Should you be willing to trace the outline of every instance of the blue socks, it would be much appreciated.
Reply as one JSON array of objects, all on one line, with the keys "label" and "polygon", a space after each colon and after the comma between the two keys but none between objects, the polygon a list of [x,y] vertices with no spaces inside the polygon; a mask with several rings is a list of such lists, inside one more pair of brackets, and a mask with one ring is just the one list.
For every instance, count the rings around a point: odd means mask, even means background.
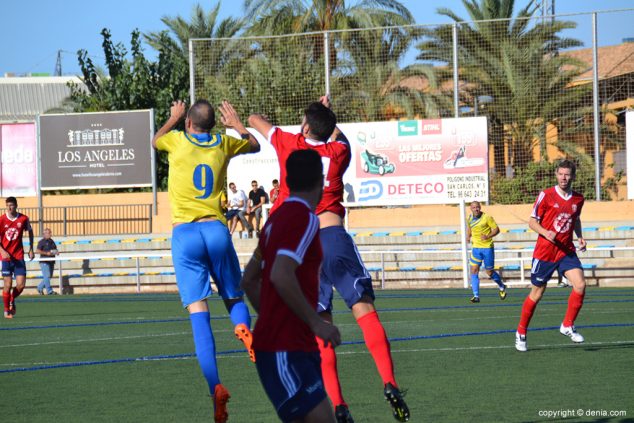
[{"label": "blue socks", "polygon": [[190,318],[191,322],[196,354],[200,367],[209,387],[210,395],[214,395],[215,386],[220,383],[217,366],[215,352],[215,342],[211,328],[210,321],[210,312],[199,312],[190,314]]},{"label": "blue socks", "polygon": [[480,282],[478,274],[471,274],[471,282],[473,294],[475,297],[479,297],[479,286]]},{"label": "blue socks", "polygon": [[491,276],[491,280],[492,278],[501,289],[502,287],[503,289],[504,285],[499,274],[495,271],[493,271]]},{"label": "blue socks", "polygon": [[234,304],[229,312],[231,321],[235,326],[242,323],[246,325],[250,330],[251,326],[251,319],[248,307],[244,301],[241,301]]}]

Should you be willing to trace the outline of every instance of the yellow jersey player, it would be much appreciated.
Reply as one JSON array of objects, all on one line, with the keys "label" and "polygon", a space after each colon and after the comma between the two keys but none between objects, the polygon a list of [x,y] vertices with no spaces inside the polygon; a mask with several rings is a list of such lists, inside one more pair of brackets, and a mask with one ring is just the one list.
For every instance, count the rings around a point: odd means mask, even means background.
[{"label": "yellow jersey player", "polygon": [[[179,292],[183,305],[189,311],[197,358],[213,399],[215,423],[226,422],[228,418],[226,405],[230,393],[220,384],[215,355],[215,346],[207,300],[212,295],[210,275],[215,282],[235,327],[235,335],[245,344],[253,361],[254,357],[251,347],[250,314],[239,286],[242,273],[221,206],[221,201],[228,162],[236,155],[260,151],[259,143],[245,128],[231,104],[225,101],[220,107],[221,121],[226,127],[235,129],[241,134],[241,138],[234,138],[226,135],[209,133],[215,125],[215,113],[210,103],[200,99],[186,112],[185,104],[181,101],[173,102],[170,118],[156,134],[152,142],[153,147],[167,152],[169,164],[168,190],[171,207],[173,228],[172,239],[172,256]],[[176,125],[185,117],[185,131],[173,131]]]},{"label": "yellow jersey player", "polygon": [[480,303],[479,290],[479,269],[484,261],[485,272],[498,285],[500,299],[504,300],[507,296],[506,291],[506,286],[502,281],[500,276],[494,269],[494,246],[493,239],[500,231],[492,216],[482,212],[480,202],[474,201],[469,205],[472,213],[467,220],[467,242],[472,242],[472,249],[470,258],[471,270],[471,282],[473,297],[469,300],[473,303]]}]

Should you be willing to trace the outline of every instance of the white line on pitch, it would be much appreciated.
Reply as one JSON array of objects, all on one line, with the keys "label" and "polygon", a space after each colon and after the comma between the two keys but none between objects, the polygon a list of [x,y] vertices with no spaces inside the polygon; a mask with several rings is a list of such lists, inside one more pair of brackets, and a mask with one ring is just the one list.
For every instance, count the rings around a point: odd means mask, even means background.
[{"label": "white line on pitch", "polygon": [[97,338],[84,339],[70,340],[54,341],[34,343],[19,344],[5,345],[1,345],[0,348],[16,347],[35,346],[39,346],[57,344],[68,344],[72,343],[93,342],[108,341],[124,339],[149,338],[156,337],[186,335],[190,334],[190,332],[177,332],[173,333],[153,334],[140,335],[124,336],[117,337]]}]

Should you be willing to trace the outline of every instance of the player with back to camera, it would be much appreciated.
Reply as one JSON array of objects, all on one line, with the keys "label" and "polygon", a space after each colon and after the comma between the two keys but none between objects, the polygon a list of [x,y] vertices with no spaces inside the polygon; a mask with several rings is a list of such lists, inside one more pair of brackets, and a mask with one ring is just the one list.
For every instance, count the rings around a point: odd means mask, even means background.
[{"label": "player with back to camera", "polygon": [[[288,133],[272,125],[264,116],[257,114],[251,115],[248,120],[249,125],[268,139],[276,150],[280,166],[280,193],[277,201],[271,210],[272,216],[289,195],[289,189],[286,183],[285,163],[292,151],[310,149],[315,151],[321,156],[324,167],[324,194],[316,209],[320,225],[320,237],[324,255],[320,277],[320,295],[317,309],[321,317],[332,323],[332,309],[333,287],[342,296],[362,330],[366,346],[371,354],[383,383],[384,396],[392,408],[393,416],[401,422],[409,420],[409,410],[403,398],[403,394],[396,383],[389,341],[374,306],[374,296],[371,277],[364,265],[354,242],[343,226],[345,210],[342,204],[344,187],[343,176],[351,160],[350,143],[336,125],[336,116],[330,108],[329,99],[325,96],[318,102],[311,103],[306,109],[299,134]],[[329,396],[335,407],[337,421],[347,423],[354,422],[343,396],[338,376],[336,355],[333,348],[319,343],[323,378]]]},{"label": "player with back to camera", "polygon": [[586,242],[583,237],[580,216],[584,202],[583,195],[571,189],[576,175],[576,165],[568,160],[562,160],[556,167],[555,173],[557,185],[541,192],[535,202],[528,226],[539,235],[534,249],[531,272],[531,291],[524,301],[516,334],[516,349],[523,352],[527,351],[527,330],[536,307],[545,292],[547,284],[556,270],[570,281],[572,287],[565,316],[560,328],[560,333],[569,337],[575,344],[584,342],[583,336],[576,331],[574,324],[583,303],[586,285],[582,265],[577,256],[573,240],[573,232],[577,235],[580,251],[586,251]]},{"label": "player with back to camera", "polygon": [[[241,275],[239,263],[221,207],[221,200],[228,162],[235,155],[259,152],[259,143],[245,128],[231,104],[224,101],[220,107],[222,123],[228,128],[233,128],[241,134],[241,139],[209,132],[215,127],[215,112],[207,100],[199,100],[187,110],[182,100],[173,102],[169,119],[152,140],[152,145],[157,149],[167,151],[169,162],[168,190],[172,214],[173,229],[172,238],[172,255],[179,293],[184,307],[189,311],[197,358],[213,399],[215,423],[222,423],[228,420],[227,403],[230,396],[226,388],[220,383],[215,354],[215,343],[210,323],[210,316],[207,300],[212,294],[210,283],[210,274],[215,282],[235,327],[234,333],[245,344],[253,361],[254,357],[251,347],[250,315],[239,286]],[[185,118],[185,132],[172,130]]]},{"label": "player with back to camera", "polygon": [[256,352],[256,365],[261,382],[280,419],[285,422],[300,422],[311,423],[334,422],[334,416],[324,388],[321,372],[318,343],[334,346],[340,344],[340,334],[336,327],[321,318],[316,311],[319,289],[319,269],[322,258],[318,217],[313,213],[323,193],[323,169],[320,156],[312,150],[294,151],[285,163],[286,175],[285,180],[291,193],[264,225],[257,247],[245,270],[241,285],[259,315],[255,326],[253,346]]}]

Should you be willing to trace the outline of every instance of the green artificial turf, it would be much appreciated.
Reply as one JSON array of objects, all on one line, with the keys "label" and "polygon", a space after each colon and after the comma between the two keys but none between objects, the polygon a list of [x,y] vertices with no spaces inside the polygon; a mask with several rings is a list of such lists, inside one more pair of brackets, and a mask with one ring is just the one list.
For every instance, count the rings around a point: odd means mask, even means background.
[{"label": "green artificial turf", "polygon": [[[377,309],[391,341],[397,381],[407,392],[412,422],[460,422],[633,421],[634,412],[634,289],[590,288],[576,325],[587,341],[577,346],[557,331],[565,312],[569,289],[550,288],[539,305],[529,330],[527,354],[514,350],[514,333],[527,289],[510,289],[507,301],[500,301],[495,290],[483,290],[480,304],[469,304],[470,291],[458,290],[377,291]],[[16,318],[0,322],[0,408],[4,417],[13,422],[213,422],[207,387],[195,361],[189,321],[176,295],[143,294],[39,297],[19,297]],[[221,379],[232,395],[229,405],[230,423],[279,421],[262,388],[255,369],[233,334],[233,328],[221,301],[215,299],[210,302]],[[344,344],[336,350],[344,396],[356,422],[392,422],[391,412],[382,395],[382,384],[356,323],[341,301],[336,301],[334,318],[342,333]],[[616,417],[603,414],[625,410],[626,416]],[[549,411],[567,419],[548,418]]]}]

